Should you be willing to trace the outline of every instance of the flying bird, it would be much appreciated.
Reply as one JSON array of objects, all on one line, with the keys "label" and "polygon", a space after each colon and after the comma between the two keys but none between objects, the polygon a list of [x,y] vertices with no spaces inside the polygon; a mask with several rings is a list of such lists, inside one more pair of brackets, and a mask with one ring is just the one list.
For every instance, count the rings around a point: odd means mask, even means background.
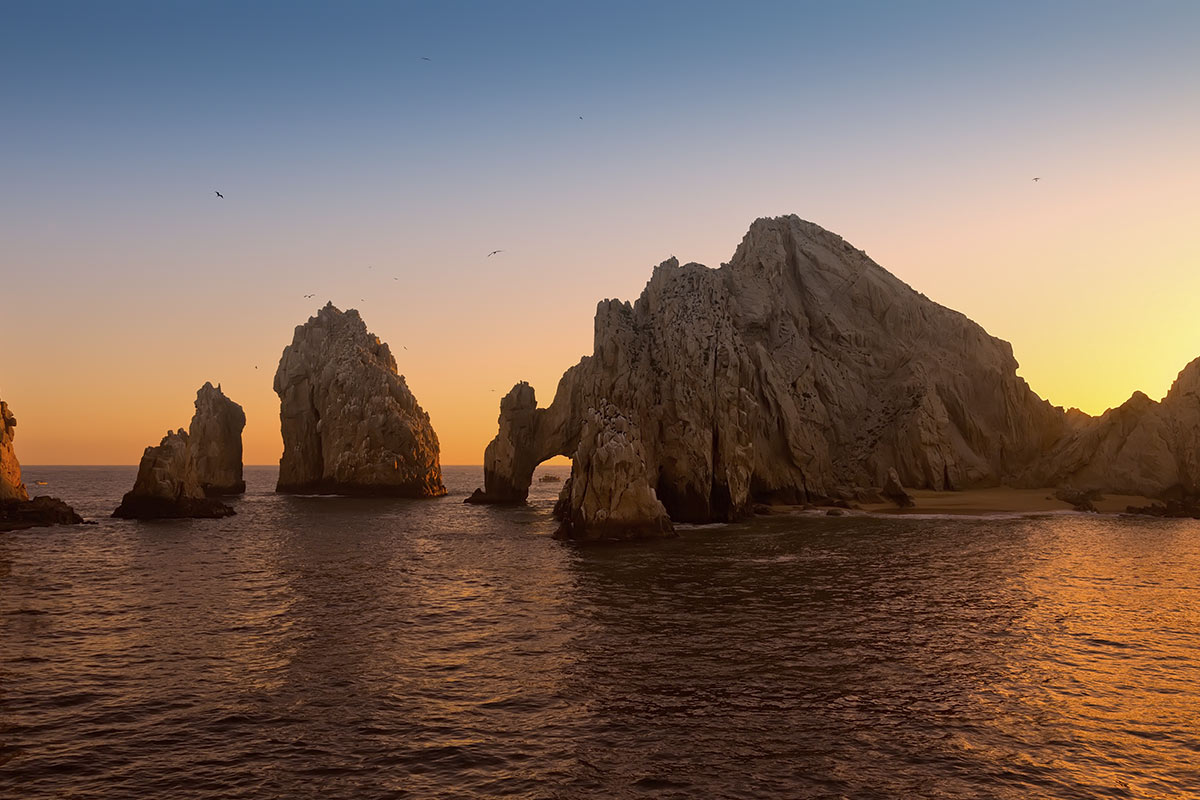
[{"label": "flying bird", "polygon": [[218,198],[224,199],[224,196],[218,191],[214,190],[215,193]]},{"label": "flying bird", "polygon": [[505,251],[502,249],[497,249],[487,254],[488,258],[494,255]]},{"label": "flying bird", "polygon": [[1031,179],[1034,182],[1038,182],[1040,181],[1040,177],[1035,177]]},{"label": "flying bird", "polygon": [[582,120],[585,118],[582,116],[577,117],[581,120]]},{"label": "flying bird", "polygon": [[426,61],[430,61],[432,60],[428,57],[421,57],[421,60]]},{"label": "flying bird", "polygon": [[314,294],[308,294],[304,295],[304,298],[312,298],[316,295]]}]

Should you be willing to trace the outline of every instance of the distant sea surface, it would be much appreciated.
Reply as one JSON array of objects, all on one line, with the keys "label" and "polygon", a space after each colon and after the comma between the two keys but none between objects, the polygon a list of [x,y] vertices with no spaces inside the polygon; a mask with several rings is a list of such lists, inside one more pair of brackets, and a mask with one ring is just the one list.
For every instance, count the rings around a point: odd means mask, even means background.
[{"label": "distant sea surface", "polygon": [[[551,507],[561,484],[535,482],[528,507],[480,507],[460,502],[483,478],[479,467],[445,469],[448,498],[425,501],[275,496],[273,468],[248,468],[249,491],[228,520],[140,523],[106,518],[133,481],[134,468],[26,467],[29,488],[62,497],[100,525],[0,533],[0,797],[6,798],[665,798],[1179,798],[1200,796],[1200,522],[1072,515],[981,519],[768,517],[741,524],[688,528],[674,541],[581,549],[552,541]],[[542,467],[538,472],[566,476],[567,467]]]}]

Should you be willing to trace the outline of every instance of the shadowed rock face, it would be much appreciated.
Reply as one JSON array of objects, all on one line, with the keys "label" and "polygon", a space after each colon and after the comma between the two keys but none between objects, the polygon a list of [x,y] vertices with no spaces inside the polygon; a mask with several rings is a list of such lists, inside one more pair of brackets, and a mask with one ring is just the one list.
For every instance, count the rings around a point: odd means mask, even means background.
[{"label": "shadowed rock face", "polygon": [[[565,372],[549,408],[536,409],[532,388],[519,383],[502,402],[499,434],[485,452],[485,487],[474,499],[485,503],[524,500],[535,465],[554,455],[577,453],[590,409],[611,402],[639,433],[648,482],[674,521],[719,521],[748,513],[753,500],[798,502],[839,496],[858,487],[882,487],[892,469],[906,488],[945,490],[997,485],[1046,486],[1068,479],[1087,489],[1079,474],[1091,466],[1096,489],[1162,491],[1196,485],[1198,416],[1193,375],[1153,410],[1140,400],[1120,422],[1067,413],[1036,396],[1019,376],[1011,347],[962,315],[920,295],[835,234],[793,216],[756,221],[728,264],[716,269],[669,260],[658,267],[635,305],[608,299],[597,306],[593,354]],[[1130,453],[1127,470],[1107,466],[1100,453],[1125,447],[1158,453],[1162,469],[1142,464]]]},{"label": "shadowed rock face", "polygon": [[655,538],[675,535],[665,507],[657,499],[648,474],[640,437],[633,423],[620,414],[619,409],[610,403],[604,403],[597,409],[589,409],[578,448],[573,457],[571,476],[564,486],[556,511],[562,522],[555,538],[589,541]]},{"label": "shadowed rock face", "polygon": [[235,514],[232,508],[206,496],[200,484],[188,435],[183,429],[166,434],[158,446],[147,447],[141,460],[133,489],[123,496],[121,504],[113,513],[114,517],[138,519],[177,518],[215,518]]},{"label": "shadowed rock face", "polygon": [[1094,418],[1073,410],[1067,414],[1070,425],[1067,432],[1041,461],[1033,466],[1025,477],[1026,482],[1036,485],[1067,485],[1079,489],[1195,501],[1200,499],[1200,359],[1195,359],[1183,369],[1162,401],[1157,403],[1138,391],[1122,405]]},{"label": "shadowed rock face", "polygon": [[444,495],[438,441],[428,417],[409,390],[387,345],[370,333],[356,310],[342,312],[329,303],[305,324],[297,327],[292,344],[284,349],[273,385],[281,401],[281,424],[284,446],[276,491],[288,493],[330,493],[430,497]]},{"label": "shadowed rock face", "polygon": [[21,478],[21,468],[16,458],[13,443],[15,435],[16,420],[6,402],[0,401],[0,531],[7,531],[60,524],[79,524],[85,521],[69,506],[60,500],[47,496],[38,496],[31,500]]},{"label": "shadowed rock face", "polygon": [[203,491],[209,496],[240,494],[246,490],[243,477],[242,434],[246,420],[242,407],[225,396],[220,387],[207,382],[198,390],[195,405],[196,410],[189,427],[189,442],[193,452],[197,478]]}]

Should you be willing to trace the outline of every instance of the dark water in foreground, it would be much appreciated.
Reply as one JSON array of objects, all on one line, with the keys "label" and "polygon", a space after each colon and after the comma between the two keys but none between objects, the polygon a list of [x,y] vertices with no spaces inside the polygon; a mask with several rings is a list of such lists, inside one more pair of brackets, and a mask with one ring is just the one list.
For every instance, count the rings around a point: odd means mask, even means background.
[{"label": "dark water in foreground", "polygon": [[[249,470],[250,491],[229,520],[143,524],[103,519],[101,525],[0,534],[0,796],[7,798],[742,797],[1180,798],[1200,796],[1200,523],[1064,515],[1021,519],[774,518],[686,531],[678,541],[580,550],[551,541],[549,509],[559,484],[536,484],[531,508],[466,507],[460,500],[480,479],[478,468],[447,468],[449,499],[429,501],[275,497],[272,469]],[[25,472],[93,518],[111,511],[132,480],[133,468],[34,468]]]}]

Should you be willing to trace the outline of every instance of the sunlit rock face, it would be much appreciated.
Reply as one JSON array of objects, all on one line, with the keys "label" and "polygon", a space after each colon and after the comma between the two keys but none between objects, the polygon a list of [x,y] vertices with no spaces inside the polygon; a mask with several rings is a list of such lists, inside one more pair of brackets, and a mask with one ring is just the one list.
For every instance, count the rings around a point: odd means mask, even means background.
[{"label": "sunlit rock face", "polygon": [[15,455],[13,442],[15,435],[16,420],[6,402],[0,401],[0,531],[7,531],[60,524],[78,524],[84,521],[70,506],[60,500],[47,496],[40,496],[30,499],[26,487],[21,479],[21,469]]},{"label": "sunlit rock face", "polygon": [[219,387],[207,382],[198,390],[195,405],[195,413],[189,426],[189,442],[192,452],[198,481],[205,494],[211,496],[244,493],[242,435],[246,420],[242,407],[228,398]]},{"label": "sunlit rock face", "polygon": [[848,487],[882,487],[891,468],[908,488],[946,489],[995,485],[1020,475],[1066,428],[1063,412],[1037,397],[1017,374],[1011,347],[963,316],[920,295],[835,234],[792,216],[755,221],[730,262],[718,269],[668,260],[657,268],[636,304],[606,299],[597,306],[593,354],[566,372],[549,408],[532,410],[522,401],[520,422],[501,413],[501,436],[489,446],[483,498],[524,496],[533,466],[554,454],[574,455],[589,418],[586,410],[608,400],[638,428],[647,468],[647,481],[674,521],[718,521],[747,513],[754,500],[796,502],[825,498]]},{"label": "sunlit rock face", "polygon": [[233,509],[216,500],[206,497],[199,480],[188,433],[181,429],[166,434],[158,446],[147,447],[140,462],[134,487],[123,496],[121,504],[113,513],[114,517],[137,519],[178,518],[213,518],[233,515]]},{"label": "sunlit rock face", "polygon": [[0,401],[0,503],[19,501],[27,501],[29,497],[26,488],[21,479],[21,470],[14,451],[13,441],[15,434],[16,420],[6,402]]},{"label": "sunlit rock face", "polygon": [[658,500],[652,487],[639,432],[634,423],[622,415],[615,405],[603,401],[599,408],[588,409],[578,448],[572,458],[572,472],[561,493],[556,512],[562,523],[556,534],[557,538],[585,541],[620,540],[673,536],[673,527],[663,504]]},{"label": "sunlit rock face", "polygon": [[430,497],[444,495],[438,440],[428,418],[407,386],[387,345],[370,333],[356,310],[342,312],[329,303],[305,324],[296,328],[292,344],[284,349],[273,385],[281,401],[280,414],[284,449],[276,491],[291,493],[328,493]]}]

